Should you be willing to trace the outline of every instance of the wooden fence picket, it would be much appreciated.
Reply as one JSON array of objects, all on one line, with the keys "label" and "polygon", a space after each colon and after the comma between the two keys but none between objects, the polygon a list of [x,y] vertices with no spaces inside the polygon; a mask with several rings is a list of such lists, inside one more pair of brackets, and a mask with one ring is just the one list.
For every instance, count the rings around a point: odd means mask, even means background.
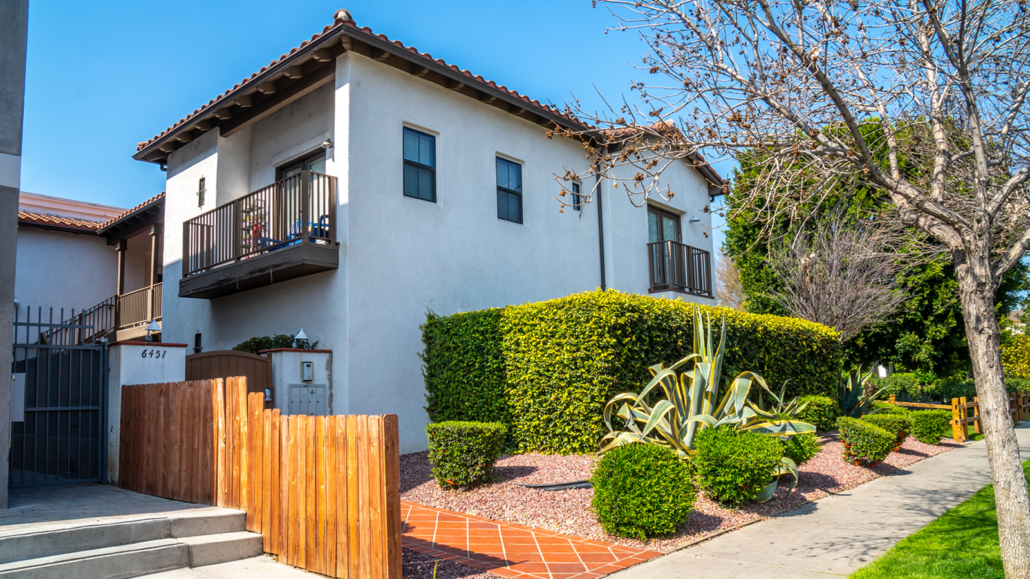
[{"label": "wooden fence picket", "polygon": [[[277,555],[282,562],[325,575],[353,579],[401,579],[400,506],[398,429],[397,416],[285,416],[278,410],[264,409],[263,393],[248,393],[245,378],[234,378],[122,387],[118,483],[122,488],[172,499],[239,509],[246,513],[246,529],[263,534],[263,551]],[[1014,416],[1023,417],[1030,398],[1020,393],[1011,397]]]}]

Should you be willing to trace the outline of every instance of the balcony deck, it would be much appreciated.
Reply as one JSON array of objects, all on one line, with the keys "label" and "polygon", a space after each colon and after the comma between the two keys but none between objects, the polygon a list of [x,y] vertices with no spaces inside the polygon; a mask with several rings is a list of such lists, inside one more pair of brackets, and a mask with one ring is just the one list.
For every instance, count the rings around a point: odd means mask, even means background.
[{"label": "balcony deck", "polygon": [[183,274],[179,284],[179,297],[211,299],[317,273],[337,269],[339,265],[339,249],[335,238],[336,178],[304,171],[189,220],[183,224]]}]

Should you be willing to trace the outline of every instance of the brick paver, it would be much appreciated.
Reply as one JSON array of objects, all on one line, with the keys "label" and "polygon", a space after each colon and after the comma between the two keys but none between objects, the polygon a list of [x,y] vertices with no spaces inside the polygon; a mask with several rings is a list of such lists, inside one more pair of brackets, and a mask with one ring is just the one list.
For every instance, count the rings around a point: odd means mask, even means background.
[{"label": "brick paver", "polygon": [[453,512],[402,501],[402,513],[404,520],[402,543],[403,547],[513,579],[594,579],[633,566],[661,554],[517,525],[493,521],[471,515]]}]

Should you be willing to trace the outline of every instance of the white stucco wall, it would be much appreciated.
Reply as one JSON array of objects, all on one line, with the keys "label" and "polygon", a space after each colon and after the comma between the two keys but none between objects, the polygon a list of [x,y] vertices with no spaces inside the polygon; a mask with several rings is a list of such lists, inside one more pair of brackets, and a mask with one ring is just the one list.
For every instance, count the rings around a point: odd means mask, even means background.
[{"label": "white stucco wall", "polygon": [[[95,305],[116,293],[117,257],[115,249],[106,245],[106,239],[94,234],[79,234],[51,231],[19,226],[17,234],[17,266],[15,278],[15,296],[21,308],[31,307],[35,318],[38,306],[42,308],[47,319],[49,308],[53,307],[55,320],[59,317],[61,308],[65,309],[66,318],[73,307],[78,312]],[[25,314],[21,312],[19,316],[23,319]]]},{"label": "white stucco wall", "polygon": [[[600,285],[596,204],[559,213],[554,173],[584,168],[583,148],[570,140],[545,140],[545,128],[351,52],[338,58],[335,81],[229,138],[206,135],[172,154],[169,160],[166,212],[164,340],[192,343],[194,331],[202,331],[205,350],[226,349],[253,336],[295,332],[300,327],[319,347],[332,350],[333,413],[398,414],[402,453],[425,449],[425,400],[418,354],[422,347],[419,327],[428,309],[443,314],[549,299],[596,288]],[[340,243],[340,268],[212,300],[178,299],[182,221],[199,213],[194,194],[198,176],[207,173],[209,196],[220,204],[239,196],[245,167],[249,192],[274,182],[276,164],[312,150],[325,134],[336,143],[327,153],[327,173],[338,177],[337,237]],[[605,189],[604,205],[608,287],[647,294],[647,209],[634,207],[621,192]],[[405,125],[436,135],[437,203],[403,197],[402,129]],[[712,243],[700,233],[711,218],[700,211],[708,201],[706,184],[695,170],[682,166],[668,173],[677,196],[665,206],[684,215],[683,242],[710,250]],[[523,164],[523,224],[497,219],[495,157],[499,155]],[[703,219],[699,225],[685,222],[694,213]],[[230,194],[209,190],[216,188],[233,188]],[[212,177],[232,173],[232,179]]]}]

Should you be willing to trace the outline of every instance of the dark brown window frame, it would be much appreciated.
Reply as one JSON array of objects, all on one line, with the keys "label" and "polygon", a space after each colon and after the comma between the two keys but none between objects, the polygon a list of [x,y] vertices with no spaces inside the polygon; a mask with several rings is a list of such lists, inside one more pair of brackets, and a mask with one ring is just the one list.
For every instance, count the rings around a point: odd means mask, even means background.
[{"label": "dark brown window frame", "polygon": [[285,173],[298,167],[303,170],[311,160],[319,159],[326,160],[326,149],[320,148],[315,151],[282,164],[276,167],[276,181],[282,180]]},{"label": "dark brown window frame", "polygon": [[675,241],[682,244],[682,230],[681,215],[677,214],[654,205],[648,204],[648,213],[654,212],[659,218],[658,223],[660,230],[658,242],[665,240],[664,231],[664,225],[661,217],[670,217],[676,222],[676,237]]}]

